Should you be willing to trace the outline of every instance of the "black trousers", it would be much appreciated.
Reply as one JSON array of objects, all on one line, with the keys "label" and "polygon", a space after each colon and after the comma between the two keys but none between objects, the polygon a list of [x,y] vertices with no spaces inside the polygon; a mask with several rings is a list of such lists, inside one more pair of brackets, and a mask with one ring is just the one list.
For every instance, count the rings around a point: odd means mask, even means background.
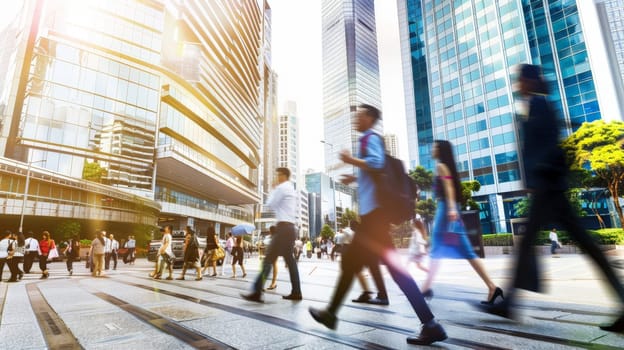
[{"label": "black trousers", "polygon": [[24,262],[23,266],[25,274],[26,273],[30,273],[35,257],[39,256],[37,251],[27,251],[24,258]]},{"label": "black trousers", "polygon": [[[534,194],[529,211],[529,222],[521,243],[516,264],[514,281],[513,287],[539,292],[541,288],[539,282],[540,272],[534,252],[534,244],[538,231],[547,224],[558,223],[562,226],[581,248],[585,250],[606,277],[609,283],[624,303],[624,288],[604,255],[597,244],[581,225],[579,220],[572,209],[564,192],[560,191],[542,191]],[[508,295],[506,301],[510,304],[512,295]]]},{"label": "black trousers", "polygon": [[338,283],[328,309],[331,313],[336,314],[350,288],[355,275],[361,271],[364,266],[378,266],[378,261],[384,261],[393,279],[405,295],[422,323],[427,323],[435,317],[431,312],[414,280],[402,264],[400,258],[393,245],[389,232],[389,223],[380,210],[375,210],[361,217],[361,222],[352,242],[342,257],[340,274]]},{"label": "black trousers", "polygon": [[20,257],[15,257],[15,256],[7,260],[7,264],[8,264],[11,275],[10,280],[14,281],[18,279],[19,272],[21,271],[19,268],[19,264],[22,260],[24,258]]},{"label": "black trousers", "polygon": [[7,262],[7,259],[5,258],[0,258],[0,281],[2,280],[3,270],[4,272],[4,267]]},{"label": "black trousers", "polygon": [[79,257],[75,257],[71,255],[68,255],[66,261],[67,270],[68,272],[73,270],[73,262],[79,260]]},{"label": "black trousers", "polygon": [[42,272],[47,271],[47,260],[48,256],[47,254],[45,255],[39,255],[39,266]]},{"label": "black trousers", "polygon": [[291,293],[296,294],[301,294],[300,278],[296,261],[294,257],[294,244],[297,234],[293,223],[279,222],[276,226],[276,233],[272,236],[270,244],[262,264],[262,270],[254,282],[253,289],[256,293],[260,293],[269,274],[273,264],[279,256],[283,257],[288,267],[291,283]]}]

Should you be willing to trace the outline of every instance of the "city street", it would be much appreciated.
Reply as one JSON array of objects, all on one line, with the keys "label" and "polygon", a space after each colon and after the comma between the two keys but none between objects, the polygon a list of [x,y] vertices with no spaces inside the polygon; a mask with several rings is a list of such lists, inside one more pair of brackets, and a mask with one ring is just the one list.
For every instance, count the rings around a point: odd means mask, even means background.
[{"label": "city street", "polygon": [[[265,303],[259,304],[245,301],[238,294],[248,291],[258,271],[258,259],[255,255],[247,261],[247,278],[231,279],[231,268],[227,266],[225,276],[209,277],[197,282],[190,273],[185,281],[152,280],[147,276],[153,265],[142,258],[134,266],[120,263],[116,271],[107,271],[104,278],[92,278],[82,263],[76,263],[74,275],[69,277],[62,262],[52,263],[50,279],[39,281],[39,273],[29,274],[19,283],[0,283],[0,349],[184,349],[188,348],[211,349],[413,349],[418,347],[406,344],[405,338],[420,327],[420,323],[386,270],[382,269],[389,290],[390,305],[385,307],[351,303],[362,289],[354,282],[350,297],[340,311],[337,331],[332,331],[313,321],[307,311],[309,306],[323,307],[332,294],[340,263],[325,259],[302,259],[299,264],[304,300],[300,302],[282,300],[281,295],[290,293],[289,274],[280,259],[277,290],[265,294]],[[568,254],[556,259],[543,256],[543,275],[547,294],[521,293],[521,303],[517,322],[481,313],[471,306],[486,297],[485,287],[466,261],[445,261],[434,285],[435,296],[429,303],[438,320],[445,328],[449,337],[446,341],[434,344],[439,349],[561,349],[574,348],[609,349],[624,348],[624,334],[604,333],[597,325],[611,320],[621,311],[611,291],[606,289],[584,255]],[[485,258],[485,265],[496,283],[505,288],[508,280],[511,255],[502,255]],[[609,256],[623,278],[624,254]],[[416,281],[422,281],[426,275],[421,271],[411,270]],[[9,271],[4,271],[4,280],[8,279]],[[179,276],[180,269],[174,271],[174,278]]]}]

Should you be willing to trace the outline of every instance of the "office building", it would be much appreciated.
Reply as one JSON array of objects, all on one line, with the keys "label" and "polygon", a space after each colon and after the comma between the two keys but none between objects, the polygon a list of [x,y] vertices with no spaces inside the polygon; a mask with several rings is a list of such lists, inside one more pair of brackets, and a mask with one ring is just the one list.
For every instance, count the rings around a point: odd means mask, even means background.
[{"label": "office building", "polygon": [[[349,149],[356,153],[359,134],[352,126],[352,117],[358,105],[364,103],[369,104],[381,109],[381,101],[379,79],[379,69],[374,4],[374,0],[322,0],[323,107],[325,171],[332,177],[345,173],[353,173],[352,166],[347,166],[337,169],[341,164],[337,154],[344,149]],[[378,133],[382,131],[381,121],[376,127]]]},{"label": "office building", "polygon": [[[253,205],[259,202],[259,171],[262,136],[261,65],[264,8],[255,1],[187,1],[129,0],[41,1],[27,0],[15,26],[17,35],[11,55],[0,54],[2,74],[0,151],[2,155],[0,177],[4,190],[3,225],[8,228],[17,227],[17,211],[25,215],[24,229],[50,228],[60,221],[77,220],[83,225],[85,234],[99,227],[124,235],[132,231],[135,223],[153,232],[156,225],[172,224],[177,230],[189,225],[202,233],[212,225],[222,234],[233,225],[253,222]],[[27,201],[15,197],[25,191],[27,177],[30,181]]]},{"label": "office building", "polygon": [[445,139],[454,143],[459,175],[462,180],[477,179],[483,187],[475,196],[480,205],[483,232],[510,232],[509,220],[516,215],[512,207],[524,194],[518,151],[518,131],[514,122],[516,110],[512,88],[515,65],[528,62],[541,65],[552,92],[549,98],[566,128],[563,136],[569,134],[583,123],[601,118],[600,98],[595,85],[582,26],[575,2],[532,0],[488,0],[426,1],[398,0],[398,7],[404,74],[410,168],[420,164],[433,171],[434,163],[430,155],[433,139]]},{"label": "office building", "polygon": [[299,121],[297,116],[296,103],[292,101],[286,101],[284,108],[284,112],[279,117],[279,139],[278,155],[279,153],[278,163],[279,167],[283,167],[288,168],[291,172],[291,179],[298,190],[301,186],[299,182]]},{"label": "office building", "polygon": [[397,136],[394,134],[387,134],[383,136],[386,152],[390,155],[394,157],[398,157],[398,143]]}]

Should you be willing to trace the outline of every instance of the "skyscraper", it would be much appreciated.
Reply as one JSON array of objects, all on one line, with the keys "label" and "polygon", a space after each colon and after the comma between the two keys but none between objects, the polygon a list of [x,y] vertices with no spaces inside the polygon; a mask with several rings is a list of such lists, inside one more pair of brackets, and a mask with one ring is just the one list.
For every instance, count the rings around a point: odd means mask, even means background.
[{"label": "skyscraper", "polygon": [[475,197],[481,207],[481,221],[484,232],[509,232],[509,219],[515,215],[512,205],[524,195],[518,152],[518,134],[513,117],[516,112],[512,86],[515,74],[514,65],[527,62],[541,65],[552,92],[550,97],[568,134],[585,122],[601,118],[599,100],[577,7],[574,1],[516,0],[467,0],[447,1],[417,0],[398,0],[398,8],[404,73],[410,166],[421,165],[433,170],[430,149],[433,139],[445,139],[454,143],[459,174],[462,180],[476,179],[483,185]]},{"label": "skyscraper", "polygon": [[[259,202],[259,151],[262,139],[260,98],[263,19],[264,9],[255,0],[229,1],[170,0],[50,1],[26,0],[13,42],[3,44],[3,48],[12,47],[12,54],[0,54],[0,76],[5,77],[1,94],[0,162],[11,164],[11,172],[0,171],[1,183],[9,181],[19,184],[10,191],[20,194],[26,191],[23,170],[37,164],[30,177],[29,197],[21,212],[31,220],[81,220],[85,225],[96,219],[100,228],[118,225],[127,233],[129,224],[145,224],[153,229],[156,224],[170,223],[177,229],[190,225],[202,231],[211,224],[224,232],[227,227],[253,220],[252,204]],[[18,203],[3,212],[2,220],[14,220]]]},{"label": "skyscraper", "polygon": [[[620,106],[624,106],[624,3],[619,0],[594,0],[597,12],[598,20],[605,40],[605,44],[608,57],[608,74],[613,80],[614,90]],[[620,110],[620,116],[612,116],[617,119],[624,120],[624,110]]]},{"label": "skyscraper", "polygon": [[299,181],[299,121],[297,115],[296,103],[292,101],[287,101],[285,104],[283,113],[280,114],[279,119],[279,131],[278,135],[279,151],[278,166],[289,168],[291,172],[291,179],[298,190],[304,187]]},{"label": "skyscraper", "polygon": [[[337,154],[344,149],[349,149],[356,155],[358,134],[352,127],[352,117],[358,105],[364,103],[380,108],[381,104],[379,77],[379,69],[374,4],[374,0],[323,0],[322,5],[323,74],[323,105],[325,156],[326,172],[332,177],[354,171],[347,168],[336,169],[336,166],[341,164]],[[383,129],[381,121],[376,127],[379,132]]]}]

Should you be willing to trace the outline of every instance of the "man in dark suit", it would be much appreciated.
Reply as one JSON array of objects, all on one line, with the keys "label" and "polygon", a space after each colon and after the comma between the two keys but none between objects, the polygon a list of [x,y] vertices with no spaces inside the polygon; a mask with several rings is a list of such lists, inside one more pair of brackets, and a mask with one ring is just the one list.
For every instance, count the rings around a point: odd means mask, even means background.
[{"label": "man in dark suit", "polygon": [[[533,254],[533,247],[538,231],[545,225],[554,221],[558,222],[589,256],[594,260],[624,304],[624,289],[599,247],[581,225],[569,202],[565,192],[568,188],[567,179],[567,166],[564,153],[559,144],[560,124],[546,97],[548,90],[539,66],[524,64],[519,67],[518,92],[524,97],[526,104],[526,114],[521,122],[522,142],[522,152],[524,168],[525,183],[528,192],[533,194],[529,211],[529,219],[518,254],[513,283],[503,302],[492,305],[483,304],[477,306],[486,312],[509,318],[513,316],[514,289],[518,288],[540,292],[539,271],[536,258]],[[601,326],[603,330],[620,332],[624,330],[624,314],[613,323]]]}]

